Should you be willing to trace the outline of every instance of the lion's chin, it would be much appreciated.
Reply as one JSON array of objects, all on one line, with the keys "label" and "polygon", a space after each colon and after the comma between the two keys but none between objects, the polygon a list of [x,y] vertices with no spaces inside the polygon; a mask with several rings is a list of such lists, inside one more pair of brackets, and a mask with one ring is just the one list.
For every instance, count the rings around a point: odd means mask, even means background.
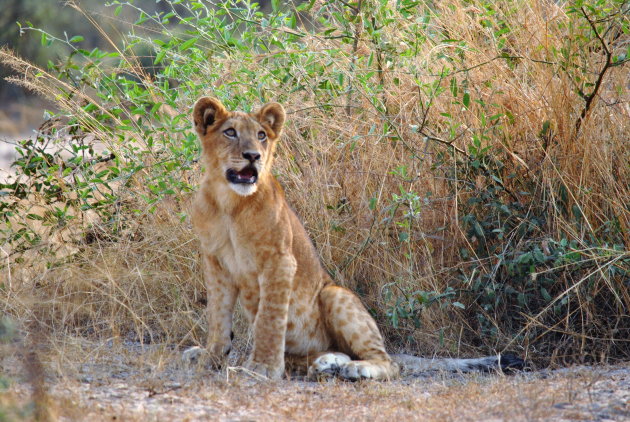
[{"label": "lion's chin", "polygon": [[257,184],[242,184],[228,183],[231,189],[239,195],[242,196],[247,196],[251,195],[256,192],[257,188]]}]

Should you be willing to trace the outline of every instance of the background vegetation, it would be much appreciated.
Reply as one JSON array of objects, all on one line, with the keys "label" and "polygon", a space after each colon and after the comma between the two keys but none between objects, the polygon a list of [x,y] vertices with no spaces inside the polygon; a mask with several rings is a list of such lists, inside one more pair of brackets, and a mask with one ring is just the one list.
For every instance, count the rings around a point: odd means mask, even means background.
[{"label": "background vegetation", "polygon": [[[88,19],[84,18],[80,12],[70,7],[64,7],[64,0],[48,0],[43,2],[36,0],[3,0],[3,12],[0,18],[0,45],[8,46],[24,58],[39,66],[46,66],[49,60],[55,62],[63,59],[72,50],[62,43],[42,44],[36,34],[21,29],[30,26],[45,28],[49,32],[54,33],[63,38],[65,32],[70,38],[80,33],[84,39],[84,44],[90,48],[97,47],[104,48],[109,44],[94,28]],[[97,0],[80,0],[81,7],[89,11],[92,16],[97,19],[113,40],[120,42],[126,31],[125,24],[133,16],[123,13],[116,17],[109,13],[105,2]],[[4,78],[13,74],[10,68],[0,65],[0,99],[4,102],[3,107],[8,102],[29,98],[29,93],[16,84],[7,83]],[[152,13],[160,11],[165,11],[168,7],[167,3],[143,0],[135,0],[146,10]]]},{"label": "background vegetation", "polygon": [[264,13],[253,3],[164,0],[159,9],[146,10],[130,1],[111,1],[106,12],[122,27],[120,38],[103,29],[102,20],[71,1],[70,5],[92,26],[86,33],[101,36],[105,46],[87,49],[85,35],[59,33],[21,23],[44,46],[62,45],[68,55],[37,67],[4,48],[0,60],[15,72],[9,80],[53,100],[59,112],[49,113],[36,138],[20,142],[16,177],[1,184],[2,308],[22,327],[36,325],[59,350],[128,341],[180,346],[204,342],[204,291],[197,262],[196,242],[187,219],[188,203],[202,171],[197,162],[200,150],[188,116],[196,98],[206,94],[220,98],[229,108],[249,111],[271,100],[282,102],[290,113],[275,171],[336,282],[356,290],[384,329],[391,347],[426,355],[466,355],[511,350],[537,362],[626,359],[630,356],[630,234],[630,107],[628,101],[629,2],[618,0],[565,1],[399,0],[313,1],[291,6],[274,0]]}]

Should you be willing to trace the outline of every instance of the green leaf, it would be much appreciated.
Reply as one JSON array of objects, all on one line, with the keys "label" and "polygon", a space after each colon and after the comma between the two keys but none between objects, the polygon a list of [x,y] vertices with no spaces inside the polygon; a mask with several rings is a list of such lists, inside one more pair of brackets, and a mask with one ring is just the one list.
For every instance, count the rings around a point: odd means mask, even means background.
[{"label": "green leaf", "polygon": [[458,93],[458,89],[457,82],[455,78],[452,78],[450,84],[450,89],[453,96],[453,97],[457,97]]},{"label": "green leaf", "polygon": [[157,55],[154,62],[155,65],[159,64],[164,59],[167,50],[161,50]]},{"label": "green leaf", "polygon": [[73,37],[68,41],[71,43],[75,43],[79,42],[84,41],[84,37],[79,35]]},{"label": "green leaf", "polygon": [[181,52],[186,50],[193,46],[199,39],[198,37],[194,37],[196,38],[192,38],[186,41],[179,46],[179,51]]},{"label": "green leaf", "polygon": [[467,91],[463,96],[463,104],[466,109],[468,109],[470,104],[470,95]]},{"label": "green leaf", "polygon": [[302,3],[296,7],[296,11],[301,12],[308,11],[312,9],[314,5],[315,1],[316,0],[311,0],[311,1],[307,3],[307,2]]},{"label": "green leaf", "polygon": [[533,260],[533,255],[530,251],[519,256],[516,260],[517,263],[522,264],[527,264],[532,262]]},{"label": "green leaf", "polygon": [[480,222],[474,221],[473,224],[474,231],[476,235],[482,238],[485,237],[483,229],[479,223]]},{"label": "green leaf", "polygon": [[542,287],[541,286],[540,291],[541,295],[546,302],[550,302],[552,299],[551,295],[549,293],[546,288]]},{"label": "green leaf", "polygon": [[396,308],[395,307],[392,311],[391,320],[394,327],[394,328],[398,328],[398,313]]},{"label": "green leaf", "polygon": [[46,46],[50,45],[51,42],[48,39],[48,37],[46,33],[42,32],[41,37],[41,44],[42,46]]},{"label": "green leaf", "polygon": [[148,15],[142,11],[141,10],[140,17],[134,23],[134,25],[141,25],[148,20]]},{"label": "green leaf", "polygon": [[545,120],[543,123],[541,130],[539,133],[539,136],[542,137],[546,136],[549,132],[550,126],[551,126],[551,122],[549,120]]}]

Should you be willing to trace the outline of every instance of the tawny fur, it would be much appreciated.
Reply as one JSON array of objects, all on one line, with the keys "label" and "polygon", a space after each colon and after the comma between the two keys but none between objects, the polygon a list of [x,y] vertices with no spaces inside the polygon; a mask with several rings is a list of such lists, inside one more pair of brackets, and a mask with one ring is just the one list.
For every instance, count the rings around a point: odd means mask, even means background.
[{"label": "tawny fur", "polygon": [[[287,203],[282,189],[271,173],[273,154],[285,120],[285,111],[279,103],[266,104],[257,113],[229,112],[218,100],[205,97],[196,102],[193,113],[194,124],[202,144],[206,172],[194,203],[192,219],[195,230],[200,240],[205,282],[208,290],[208,338],[206,351],[214,362],[220,362],[230,350],[233,308],[238,297],[252,326],[253,348],[246,365],[248,369],[272,379],[281,378],[285,371],[285,354],[292,365],[309,365],[308,373],[314,377],[331,374],[350,379],[369,378],[382,380],[397,377],[400,368],[386,352],[382,337],[373,319],[355,294],[346,289],[335,285],[323,268],[303,226]],[[395,359],[410,367],[414,366],[413,356]]]}]

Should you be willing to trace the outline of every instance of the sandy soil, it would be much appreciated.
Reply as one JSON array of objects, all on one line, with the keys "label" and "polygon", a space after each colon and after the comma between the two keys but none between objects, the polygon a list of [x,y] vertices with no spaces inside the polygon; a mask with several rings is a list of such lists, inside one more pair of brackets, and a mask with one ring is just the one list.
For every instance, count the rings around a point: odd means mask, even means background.
[{"label": "sandy soil", "polygon": [[[498,374],[459,374],[431,373],[418,377],[386,382],[345,382],[338,380],[311,382],[299,378],[274,382],[255,379],[235,367],[219,372],[201,368],[186,368],[171,364],[133,362],[132,355],[105,360],[83,363],[61,376],[48,376],[48,394],[53,412],[62,421],[336,421],[348,420],[369,421],[405,421],[409,420],[450,421],[630,421],[630,365],[578,367],[530,372],[509,376]],[[15,381],[7,392],[26,409],[31,396],[29,384]]]}]

